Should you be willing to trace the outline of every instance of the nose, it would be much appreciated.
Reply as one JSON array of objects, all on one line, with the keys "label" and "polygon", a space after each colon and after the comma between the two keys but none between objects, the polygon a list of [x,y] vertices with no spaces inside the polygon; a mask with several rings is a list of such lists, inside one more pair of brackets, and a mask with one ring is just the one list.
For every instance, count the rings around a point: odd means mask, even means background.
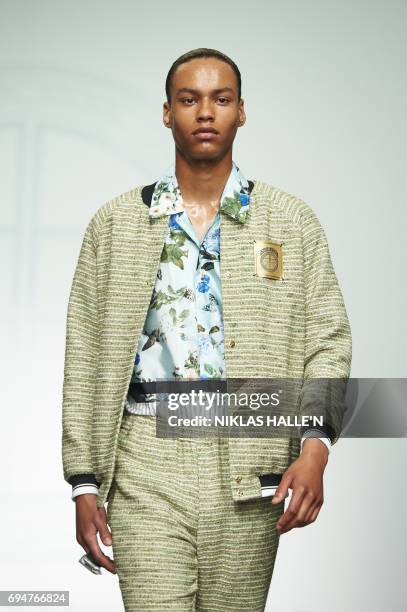
[{"label": "nose", "polygon": [[210,99],[206,97],[203,97],[200,103],[197,107],[197,119],[202,121],[206,121],[214,118],[214,113],[213,106]]}]

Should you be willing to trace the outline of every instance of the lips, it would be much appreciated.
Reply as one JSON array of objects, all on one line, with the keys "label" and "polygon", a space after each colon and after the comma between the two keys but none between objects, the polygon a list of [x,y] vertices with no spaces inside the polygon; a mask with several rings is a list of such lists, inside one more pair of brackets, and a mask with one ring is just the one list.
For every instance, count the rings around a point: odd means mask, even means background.
[{"label": "lips", "polygon": [[217,134],[210,132],[201,132],[196,134],[195,133],[195,137],[200,140],[212,140],[216,138],[217,136]]},{"label": "lips", "polygon": [[209,127],[207,128],[203,128],[203,127],[194,131],[193,134],[196,135],[200,133],[212,133],[217,134],[217,131],[213,128]]},{"label": "lips", "polygon": [[201,129],[201,130],[196,131],[192,134],[200,140],[211,140],[217,137],[218,133],[215,131],[210,129],[206,130],[205,129]]}]

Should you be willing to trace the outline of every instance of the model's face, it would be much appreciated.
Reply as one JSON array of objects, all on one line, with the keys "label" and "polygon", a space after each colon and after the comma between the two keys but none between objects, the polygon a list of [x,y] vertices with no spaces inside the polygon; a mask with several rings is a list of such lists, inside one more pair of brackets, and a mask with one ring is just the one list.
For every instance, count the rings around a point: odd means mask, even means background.
[{"label": "model's face", "polygon": [[[199,58],[180,65],[174,73],[171,86],[171,104],[164,103],[163,121],[165,126],[171,129],[177,149],[187,158],[197,161],[222,159],[231,148],[238,128],[245,123],[244,101],[238,99],[237,78],[231,66],[224,62],[214,58]],[[208,128],[216,132],[196,133],[196,130]]]}]

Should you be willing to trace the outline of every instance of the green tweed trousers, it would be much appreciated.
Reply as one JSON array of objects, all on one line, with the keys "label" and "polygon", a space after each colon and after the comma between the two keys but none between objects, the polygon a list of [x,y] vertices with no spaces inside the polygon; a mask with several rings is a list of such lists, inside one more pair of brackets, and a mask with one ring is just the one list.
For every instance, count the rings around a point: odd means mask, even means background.
[{"label": "green tweed trousers", "polygon": [[276,505],[271,504],[272,496],[236,503],[232,498],[228,460],[228,439],[217,436],[206,438],[161,438],[156,436],[156,416],[124,414],[120,430],[114,476],[106,513],[112,534],[112,546],[125,612],[162,612],[169,610],[176,612],[264,612],[280,536],[274,526],[284,510],[284,501]]}]

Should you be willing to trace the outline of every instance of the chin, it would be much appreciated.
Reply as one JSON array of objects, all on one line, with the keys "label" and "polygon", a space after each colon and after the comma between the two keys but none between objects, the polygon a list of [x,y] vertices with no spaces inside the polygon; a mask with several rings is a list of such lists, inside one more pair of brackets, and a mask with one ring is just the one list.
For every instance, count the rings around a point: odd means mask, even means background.
[{"label": "chin", "polygon": [[224,153],[220,149],[213,150],[209,150],[209,148],[206,150],[197,150],[195,149],[189,152],[189,157],[196,161],[211,161],[211,160],[215,161],[223,157]]}]

